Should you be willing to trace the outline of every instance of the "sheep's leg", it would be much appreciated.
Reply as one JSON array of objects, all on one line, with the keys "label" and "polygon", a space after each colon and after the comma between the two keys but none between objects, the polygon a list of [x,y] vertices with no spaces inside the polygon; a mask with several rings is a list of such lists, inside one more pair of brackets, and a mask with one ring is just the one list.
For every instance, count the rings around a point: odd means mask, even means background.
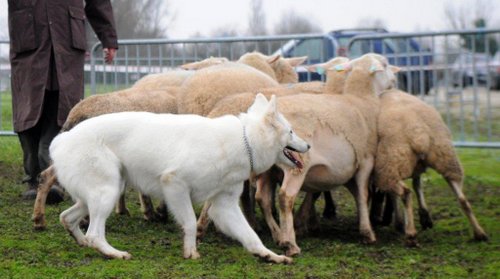
[{"label": "sheep's leg", "polygon": [[[404,228],[406,240],[406,245],[410,247],[414,247],[418,246],[416,239],[416,231],[414,223],[413,208],[412,203],[411,190],[407,188],[405,183],[403,181],[399,181],[393,189],[394,189],[392,194],[391,192],[391,196],[394,197],[394,194],[398,195],[402,200],[405,206],[406,223]],[[397,200],[393,200],[394,203],[397,204]],[[398,212],[400,210],[395,209],[395,212]]]},{"label": "sheep's leg", "polygon": [[141,207],[141,211],[143,215],[144,220],[149,221],[157,220],[157,219],[152,201],[150,197],[141,193],[139,193],[139,199]]},{"label": "sheep's leg", "polygon": [[[318,232],[320,228],[320,224],[319,222],[318,215],[316,212],[315,208],[315,204],[316,200],[320,197],[321,193],[316,193],[313,195],[313,199],[310,206],[309,211],[308,222],[307,227],[309,232]],[[330,190],[326,192],[323,192],[325,199],[326,202],[327,198],[328,200],[327,195],[331,198]],[[334,214],[335,212],[335,205],[333,204],[334,208]],[[333,198],[332,201],[333,202]]]},{"label": "sheep's leg", "polygon": [[41,173],[42,183],[38,187],[37,194],[34,206],[32,219],[34,222],[34,229],[38,230],[42,230],[46,228],[45,211],[46,200],[51,187],[57,182],[57,178],[56,178],[53,166],[51,166]]},{"label": "sheep's leg", "polygon": [[125,197],[125,192],[121,194],[117,203],[116,204],[115,209],[115,213],[121,215],[125,215],[130,216],[130,213],[126,206]]},{"label": "sheep's leg", "polygon": [[255,193],[254,188],[250,186],[250,182],[247,179],[244,183],[244,188],[242,194],[240,198],[241,204],[242,209],[247,221],[250,225],[255,231],[259,231],[260,227],[257,221],[255,213]]},{"label": "sheep's leg", "polygon": [[389,226],[391,223],[393,218],[394,208],[394,203],[391,197],[386,194],[385,195],[385,204],[384,206],[382,220],[381,225],[384,226]]},{"label": "sheep's leg", "polygon": [[400,194],[400,192],[399,192],[395,194],[393,193],[389,193],[388,200],[389,200],[394,212],[395,218],[394,217],[395,220],[394,227],[396,231],[404,233],[405,231],[405,226],[406,226],[404,213],[400,207],[399,202],[399,198],[403,199],[403,198]]},{"label": "sheep's leg", "polygon": [[303,171],[300,175],[294,175],[288,171],[285,171],[284,180],[279,192],[279,200],[281,237],[281,241],[279,245],[287,248],[286,255],[288,256],[292,256],[300,253],[300,249],[296,243],[293,219],[293,209],[295,200],[297,195],[300,190],[305,178],[307,171]]},{"label": "sheep's leg", "polygon": [[334,201],[332,197],[331,191],[325,191],[323,193],[325,201],[325,206],[322,216],[323,214],[323,218],[331,220],[334,220],[336,217],[336,206]]},{"label": "sheep's leg", "polygon": [[271,184],[272,179],[271,179],[269,171],[265,173],[260,175],[256,182],[256,189],[255,198],[261,209],[264,215],[265,220],[271,232],[272,237],[275,242],[278,243],[281,241],[281,232],[280,228],[274,218],[272,210],[273,206],[272,202],[273,198],[272,199],[273,194],[272,192],[274,188]]},{"label": "sheep's leg", "polygon": [[210,210],[211,203],[208,201],[204,203],[204,204],[197,222],[197,238],[199,242],[205,235],[208,227],[210,223],[210,219],[208,213],[209,208]]},{"label": "sheep's leg", "polygon": [[372,196],[371,200],[370,215],[370,219],[372,223],[374,226],[379,225],[383,223],[383,215],[384,203],[386,195],[386,194],[380,191],[375,191]]},{"label": "sheep's leg", "polygon": [[361,162],[360,167],[358,171],[355,176],[356,187],[357,189],[355,198],[358,212],[359,226],[360,233],[364,237],[363,242],[370,244],[376,242],[376,238],[369,219],[368,202],[369,178],[373,168],[374,162],[373,158],[368,158]]},{"label": "sheep's leg", "polygon": [[448,180],[449,185],[453,190],[459,202],[464,213],[467,217],[473,229],[474,233],[474,239],[481,241],[487,241],[488,237],[487,235],[479,224],[473,212],[470,204],[467,199],[462,190],[462,182],[460,181]]},{"label": "sheep's leg", "polygon": [[299,209],[296,213],[294,217],[294,223],[295,231],[296,235],[304,235],[308,230],[308,221],[310,217],[311,209],[314,205],[314,203],[321,193],[306,193],[306,195]]},{"label": "sheep's leg", "polygon": [[[268,261],[279,263],[291,263],[292,259],[284,256],[278,255],[265,247],[258,236],[249,225],[244,216],[238,204],[238,197],[243,185],[235,185],[234,187],[230,187],[235,190],[232,192],[222,192],[214,197],[211,202],[212,204],[209,210],[209,215],[214,222],[218,229],[227,235],[237,240],[251,253]],[[240,192],[236,191],[239,187]]]},{"label": "sheep's leg", "polygon": [[422,229],[432,228],[433,226],[433,222],[429,212],[428,209],[422,187],[421,186],[421,178],[420,174],[417,174],[412,177],[412,182],[413,188],[416,194],[419,206],[419,220],[422,227]]},{"label": "sheep's leg", "polygon": [[168,209],[166,204],[164,200],[161,200],[159,204],[156,209],[156,213],[157,219],[164,222],[168,222],[169,217],[168,214]]}]

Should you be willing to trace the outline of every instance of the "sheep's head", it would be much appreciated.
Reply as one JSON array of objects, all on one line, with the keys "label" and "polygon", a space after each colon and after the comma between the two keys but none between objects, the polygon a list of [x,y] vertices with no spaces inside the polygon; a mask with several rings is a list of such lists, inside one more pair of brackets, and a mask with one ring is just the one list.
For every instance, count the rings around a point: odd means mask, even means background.
[{"label": "sheep's head", "polygon": [[370,74],[374,76],[374,85],[375,89],[379,94],[388,89],[396,87],[396,78],[395,74],[400,71],[400,68],[389,64],[387,58],[381,55],[377,54],[370,53],[365,55],[371,60],[371,64],[369,70]]},{"label": "sheep's head", "polygon": [[273,69],[275,73],[278,83],[298,83],[298,76],[295,70],[295,68],[303,63],[307,60],[307,56],[286,58],[282,58],[280,55],[268,56],[267,61]]},{"label": "sheep's head", "polygon": [[387,58],[381,55],[373,53],[368,53],[347,63],[337,65],[335,68],[338,71],[345,71],[350,77],[355,72],[357,72],[357,76],[361,76],[365,77],[366,81],[370,80],[373,89],[378,96],[384,91],[396,87],[396,78],[395,73],[399,72],[399,68],[388,63]]},{"label": "sheep's head", "polygon": [[326,62],[309,66],[305,68],[311,72],[315,72],[319,74],[323,74],[326,73],[326,84],[327,92],[334,94],[342,94],[345,81],[348,71],[342,70],[336,66],[342,65],[346,65],[346,69],[347,67],[349,59],[345,57],[336,57]]}]

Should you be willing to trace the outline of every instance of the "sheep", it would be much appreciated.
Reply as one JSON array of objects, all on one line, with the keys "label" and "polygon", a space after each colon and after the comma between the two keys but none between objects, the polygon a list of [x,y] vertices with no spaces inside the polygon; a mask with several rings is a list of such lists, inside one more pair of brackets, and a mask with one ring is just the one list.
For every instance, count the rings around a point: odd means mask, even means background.
[{"label": "sheep", "polygon": [[304,63],[308,56],[286,58],[282,58],[280,55],[268,56],[258,52],[251,52],[243,55],[239,58],[237,62],[245,64],[253,67],[265,73],[275,80],[282,84],[287,83],[298,83],[298,76],[293,68]]},{"label": "sheep", "polygon": [[407,223],[404,229],[407,240],[407,245],[414,246],[418,244],[414,236],[416,232],[412,218],[411,191],[406,186],[403,180],[409,178],[413,178],[413,186],[417,195],[419,206],[420,221],[423,228],[432,227],[432,220],[428,211],[420,184],[420,177],[427,167],[434,169],[446,180],[455,194],[464,213],[467,217],[473,229],[475,240],[488,240],[487,235],[479,224],[472,211],[471,206],[462,190],[464,176],[462,167],[454,149],[450,132],[440,115],[435,109],[418,98],[398,90],[391,90],[381,94],[381,112],[378,119],[378,130],[379,142],[376,154],[377,158],[374,169],[374,180],[376,188],[382,191],[402,198],[405,204],[405,211],[407,219]]},{"label": "sheep", "polygon": [[[433,226],[432,220],[428,211],[420,183],[420,177],[427,167],[433,168],[444,177],[457,196],[459,202],[473,229],[475,240],[488,240],[487,235],[478,223],[466,198],[462,191],[463,171],[452,144],[451,135],[446,125],[437,111],[418,98],[407,93],[395,89],[384,92],[380,97],[380,113],[378,119],[378,142],[373,176],[376,190],[391,193],[391,198],[388,202],[392,201],[396,209],[396,227],[401,227],[405,232],[407,246],[418,246],[415,236],[416,232],[413,222],[410,191],[406,187],[403,180],[412,177],[413,187],[417,195],[421,227],[425,229]],[[408,220],[406,227],[397,209],[397,201],[393,198],[400,195],[406,203],[406,213]],[[326,82],[339,85],[345,83],[345,76],[334,71],[328,71]],[[322,67],[323,71],[332,67],[327,65],[314,65],[308,69],[313,70]],[[373,206],[377,206],[377,201],[372,200],[372,209],[377,213]],[[334,94],[343,94],[338,91]],[[385,215],[391,210],[386,210]]]},{"label": "sheep", "polygon": [[203,60],[191,63],[184,64],[179,67],[183,70],[173,70],[162,73],[149,74],[143,77],[137,81],[132,87],[138,90],[156,90],[176,86],[181,86],[185,79],[192,75],[194,71],[211,66],[216,65],[222,64],[229,61],[226,57],[210,57]]}]

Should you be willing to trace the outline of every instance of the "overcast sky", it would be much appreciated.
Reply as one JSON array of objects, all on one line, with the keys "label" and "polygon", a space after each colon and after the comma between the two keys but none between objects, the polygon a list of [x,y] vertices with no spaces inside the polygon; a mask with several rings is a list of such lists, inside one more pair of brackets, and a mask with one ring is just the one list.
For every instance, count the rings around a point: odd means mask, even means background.
[{"label": "overcast sky", "polygon": [[[438,31],[448,29],[444,16],[444,4],[451,2],[459,6],[465,3],[472,7],[477,0],[263,0],[264,9],[268,27],[272,28],[285,11],[293,10],[297,13],[308,17],[325,31],[336,29],[357,27],[360,21],[367,18],[382,19],[390,31],[406,32],[411,31]],[[248,24],[250,0],[169,0],[170,8],[176,15],[174,22],[168,27],[168,34],[170,38],[186,38],[198,32],[203,35],[207,36],[215,29],[230,27],[244,32]],[[8,33],[6,27],[7,1],[0,0],[0,35],[5,39]],[[493,15],[500,14],[500,0],[480,0],[484,1],[490,1]],[[500,19],[493,22],[498,26]]]}]

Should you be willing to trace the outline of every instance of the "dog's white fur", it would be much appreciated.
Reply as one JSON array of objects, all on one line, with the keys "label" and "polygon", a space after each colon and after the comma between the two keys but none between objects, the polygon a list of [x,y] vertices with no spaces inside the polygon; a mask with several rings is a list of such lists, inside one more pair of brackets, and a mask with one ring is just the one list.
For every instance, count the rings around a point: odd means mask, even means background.
[{"label": "dog's white fur", "polygon": [[[243,182],[251,176],[249,149],[253,159],[253,172],[257,174],[265,171],[276,163],[293,164],[283,153],[285,148],[290,147],[300,152],[308,151],[310,145],[293,133],[290,124],[277,110],[275,96],[269,101],[260,93],[247,113],[239,116],[225,116],[213,119],[192,115],[155,114],[144,112],[126,112],[99,116],[82,122],[71,130],[58,135],[49,148],[58,181],[75,200],[75,204],[60,214],[60,221],[80,245],[92,247],[108,257],[129,259],[129,253],[115,249],[105,240],[105,223],[126,183],[135,186],[143,193],[165,199],[174,216],[184,231],[184,258],[199,258],[196,246],[196,218],[192,203],[207,201],[213,203],[208,214],[222,232],[238,240],[252,253],[271,261],[289,263],[291,259],[274,253],[265,247],[245,219],[238,205],[238,200],[243,188]],[[85,236],[79,228],[79,223],[88,213],[90,217],[90,225]],[[245,146],[244,132],[250,149]]]}]

